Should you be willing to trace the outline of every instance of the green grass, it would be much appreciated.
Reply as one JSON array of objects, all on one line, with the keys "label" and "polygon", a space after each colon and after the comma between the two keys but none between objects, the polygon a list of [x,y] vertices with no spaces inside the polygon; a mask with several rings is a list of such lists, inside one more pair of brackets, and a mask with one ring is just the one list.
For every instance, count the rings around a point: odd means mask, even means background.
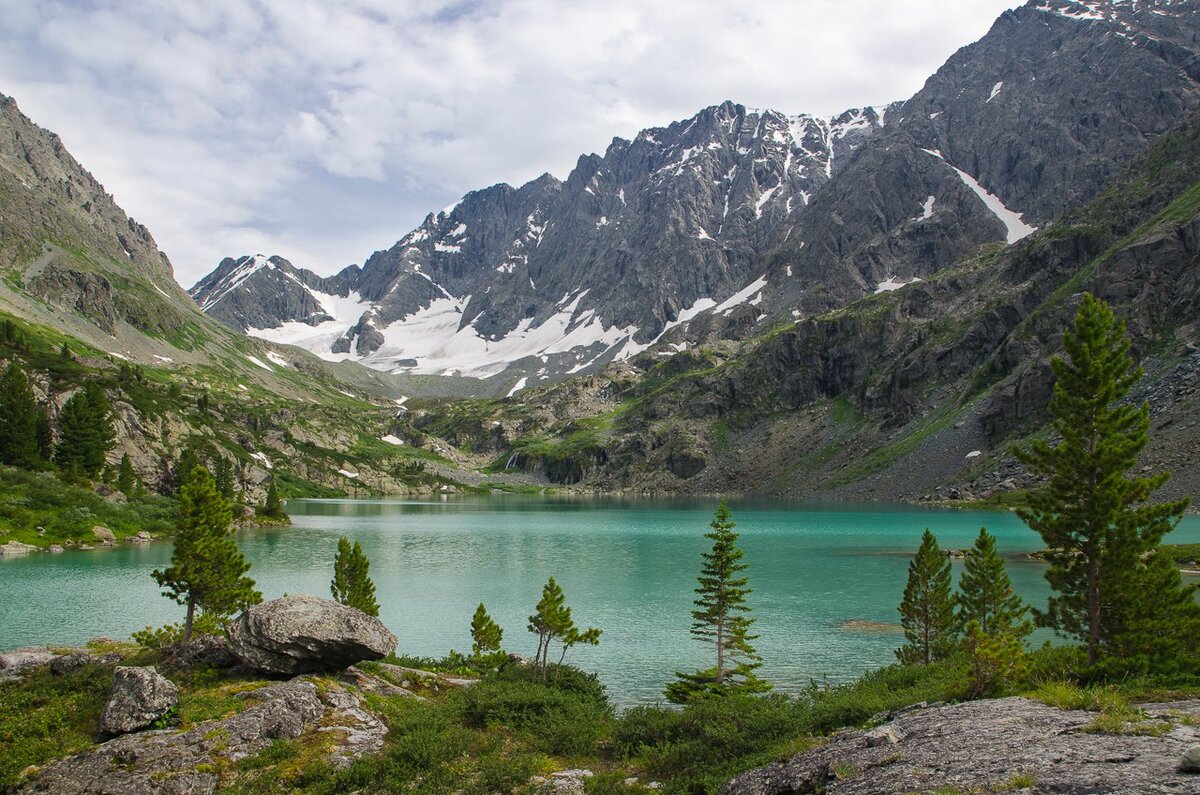
[{"label": "green grass", "polygon": [[[52,472],[33,472],[0,466],[0,543],[12,539],[43,547],[70,541],[92,543],[96,540],[90,529],[96,525],[108,526],[119,539],[144,531],[163,536],[172,531],[173,499],[152,495],[123,502],[108,500],[89,488],[65,482]],[[37,527],[45,528],[44,536],[38,534]]]}]

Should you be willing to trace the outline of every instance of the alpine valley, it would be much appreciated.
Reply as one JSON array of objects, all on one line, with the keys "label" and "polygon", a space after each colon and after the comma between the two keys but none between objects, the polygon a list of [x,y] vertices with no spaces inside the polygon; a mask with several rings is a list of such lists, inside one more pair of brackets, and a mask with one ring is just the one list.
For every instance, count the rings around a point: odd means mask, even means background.
[{"label": "alpine valley", "polygon": [[53,135],[24,118],[11,98],[0,102],[0,308],[36,345],[27,360],[38,391],[59,407],[80,380],[53,358],[64,341],[78,353],[74,366],[107,377],[119,420],[112,464],[128,453],[139,476],[156,483],[182,447],[233,458],[249,499],[273,476],[287,495],[558,487],[607,492],[743,493],[887,500],[999,500],[1029,484],[1008,451],[1013,442],[1043,431],[1053,378],[1048,364],[1084,290],[1104,298],[1126,320],[1147,373],[1136,396],[1151,403],[1154,424],[1146,463],[1175,473],[1164,496],[1196,493],[1200,473],[1193,451],[1200,410],[1200,278],[1200,1],[1034,0],[999,17],[983,39],[956,52],[912,98],[823,118],[726,102],[581,157],[565,181],[547,174],[519,187],[500,184],[469,193],[364,261],[326,277],[274,255],[229,256],[185,294],[148,231],[127,216]]}]

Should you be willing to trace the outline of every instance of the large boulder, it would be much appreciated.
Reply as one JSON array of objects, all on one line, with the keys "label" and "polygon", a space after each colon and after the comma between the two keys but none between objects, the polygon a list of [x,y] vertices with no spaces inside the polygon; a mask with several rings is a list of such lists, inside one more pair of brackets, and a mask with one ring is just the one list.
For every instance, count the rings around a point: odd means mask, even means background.
[{"label": "large boulder", "polygon": [[152,667],[128,667],[122,666],[115,669],[113,682],[101,719],[101,729],[108,734],[124,734],[148,727],[168,714],[178,703],[178,689],[176,685],[162,676]]},{"label": "large boulder", "polygon": [[328,600],[307,595],[295,595],[252,606],[229,625],[227,632],[232,652],[247,667],[267,673],[289,675],[321,671],[340,670],[361,661],[380,659],[394,650],[398,639],[378,620],[354,608]]}]

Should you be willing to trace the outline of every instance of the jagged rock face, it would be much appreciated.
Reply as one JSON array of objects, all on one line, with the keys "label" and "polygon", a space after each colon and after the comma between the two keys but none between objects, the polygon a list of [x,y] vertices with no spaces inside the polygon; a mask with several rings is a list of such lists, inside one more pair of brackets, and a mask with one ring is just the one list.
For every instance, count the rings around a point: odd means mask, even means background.
[{"label": "jagged rock face", "polygon": [[1197,2],[1035,0],[1001,16],[982,40],[959,51],[907,102],[849,111],[831,120],[748,109],[728,102],[702,111],[693,118],[613,142],[603,155],[584,155],[564,183],[547,175],[519,188],[499,185],[469,194],[458,205],[431,216],[394,246],[336,277],[336,291],[311,273],[288,268],[247,278],[228,261],[192,291],[215,317],[259,336],[302,345],[328,358],[357,358],[374,367],[430,373],[489,375],[519,361],[532,378],[590,369],[635,354],[674,325],[698,316],[686,338],[743,337],[776,320],[807,316],[927,276],[990,243],[1010,244],[1095,196],[1153,138],[1200,104]]},{"label": "jagged rock face", "polygon": [[203,309],[229,325],[269,339],[299,344],[329,358],[359,358],[378,368],[485,375],[533,355],[559,356],[542,371],[575,369],[639,351],[691,307],[695,312],[745,287],[780,225],[803,212],[809,198],[881,124],[881,113],[872,108],[850,111],[832,120],[752,110],[728,102],[666,127],[643,131],[631,141],[615,139],[604,155],[583,156],[565,183],[545,175],[517,189],[504,184],[471,193],[455,206],[431,216],[391,248],[325,281],[278,258],[229,259],[190,291]]},{"label": "jagged rock face", "polygon": [[125,215],[100,183],[71,156],[57,135],[39,127],[22,114],[13,99],[0,94],[0,206],[3,210],[3,220],[0,224],[0,266],[13,264],[29,251],[38,249],[43,241],[74,237],[95,253],[123,261],[164,288],[178,290],[175,286],[169,261],[158,249],[148,229]]},{"label": "jagged rock face", "polygon": [[353,608],[328,600],[306,595],[293,595],[250,607],[229,626],[227,632],[231,651],[248,668],[269,673],[293,675],[307,672],[340,670],[361,661],[380,659],[394,650],[397,640],[379,620]]},{"label": "jagged rock face", "polygon": [[958,51],[911,99],[889,110],[886,128],[859,151],[831,183],[813,198],[813,206],[772,258],[768,281],[782,289],[766,291],[765,307],[774,313],[797,308],[803,315],[845,304],[874,290],[930,275],[989,241],[1012,242],[1096,197],[1151,141],[1200,105],[1197,2],[1074,2],[1070,0],[1035,0],[1002,15],[983,39]]}]

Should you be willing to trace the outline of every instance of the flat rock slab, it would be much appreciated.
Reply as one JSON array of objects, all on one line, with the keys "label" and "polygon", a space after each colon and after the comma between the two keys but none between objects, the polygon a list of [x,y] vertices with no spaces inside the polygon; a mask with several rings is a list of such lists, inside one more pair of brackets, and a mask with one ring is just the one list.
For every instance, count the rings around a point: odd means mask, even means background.
[{"label": "flat rock slab", "polygon": [[397,639],[379,620],[356,609],[328,600],[306,595],[295,595],[252,606],[228,626],[227,632],[232,653],[247,667],[267,673],[289,675],[313,672],[342,670],[358,662],[383,658],[395,649]]},{"label": "flat rock slab", "polygon": [[1180,772],[1179,765],[1188,748],[1200,742],[1200,725],[1185,725],[1200,718],[1200,700],[1142,706],[1148,716],[1143,726],[1172,724],[1159,736],[1129,734],[1113,735],[1085,732],[1099,713],[1077,710],[1061,710],[1024,698],[1005,698],[934,707],[910,713],[872,731],[844,730],[832,736],[825,745],[783,761],[737,776],[722,787],[719,795],[800,795],[819,792],[831,795],[892,795],[939,790],[971,792],[1017,789],[1032,794],[1128,793],[1142,795],[1200,793],[1200,776]]},{"label": "flat rock slab", "polygon": [[220,770],[230,770],[233,763],[264,750],[278,739],[294,739],[312,731],[331,732],[338,738],[330,753],[333,764],[343,765],[359,754],[378,752],[388,729],[352,693],[335,687],[322,694],[310,680],[294,679],[239,694],[252,705],[238,714],[219,720],[202,723],[187,731],[150,731],[121,736],[97,747],[49,765],[15,791],[23,795],[212,795],[222,783]]}]

